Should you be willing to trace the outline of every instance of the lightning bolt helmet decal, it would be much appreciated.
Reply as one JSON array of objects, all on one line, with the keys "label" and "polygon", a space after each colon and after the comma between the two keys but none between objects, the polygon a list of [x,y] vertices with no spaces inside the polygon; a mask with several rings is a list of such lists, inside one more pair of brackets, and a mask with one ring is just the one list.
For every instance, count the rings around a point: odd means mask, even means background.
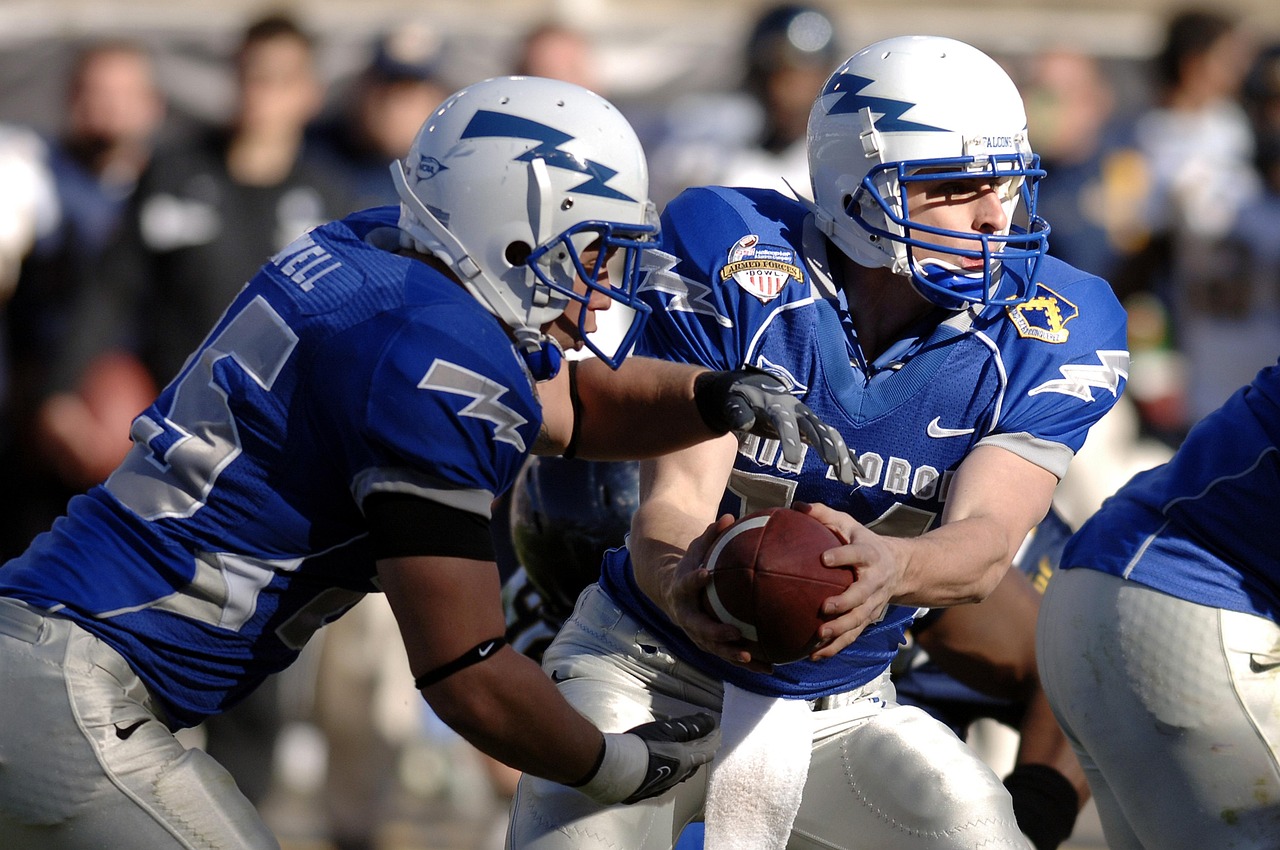
[{"label": "lightning bolt helmet decal", "polygon": [[542,158],[547,165],[586,175],[589,179],[568,191],[625,201],[634,201],[635,199],[606,185],[619,172],[593,160],[581,158],[559,147],[573,140],[573,136],[533,120],[509,114],[480,109],[473,117],[461,134],[460,139],[506,137],[535,140],[539,144],[515,158],[517,162],[528,162],[536,158]]},{"label": "lightning bolt helmet decal", "polygon": [[853,74],[836,73],[828,81],[822,90],[821,95],[843,94],[832,103],[828,111],[828,115],[852,114],[868,107],[873,113],[881,116],[875,123],[876,128],[883,132],[907,131],[946,132],[944,128],[904,119],[902,115],[917,105],[911,102],[857,94],[873,83],[871,79]]}]

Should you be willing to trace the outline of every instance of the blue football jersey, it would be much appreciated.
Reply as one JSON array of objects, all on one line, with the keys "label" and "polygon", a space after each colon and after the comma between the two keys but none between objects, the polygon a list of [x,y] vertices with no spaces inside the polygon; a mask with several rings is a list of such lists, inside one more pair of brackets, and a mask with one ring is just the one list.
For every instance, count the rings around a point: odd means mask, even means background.
[{"label": "blue football jersey", "polygon": [[[1030,300],[1020,306],[934,313],[870,363],[862,356],[843,294],[832,281],[826,243],[802,204],[771,191],[712,187],[687,190],[664,211],[661,252],[650,257],[642,294],[653,311],[637,353],[721,369],[759,367],[774,374],[827,423],[839,429],[858,460],[861,474],[855,487],[844,486],[811,451],[795,466],[784,461],[778,442],[754,437],[743,439],[720,510],[737,516],[794,501],[820,502],[845,511],[880,534],[920,536],[938,524],[953,472],[976,445],[999,445],[1061,476],[1089,429],[1117,400],[1127,375],[1126,316],[1105,281],[1047,257],[1040,263]],[[817,663],[805,660],[777,667],[773,675],[755,674],[700,652],[637,590],[625,548],[606,561],[603,584],[626,609],[710,673],[757,692],[809,699],[870,681],[890,664],[917,609],[895,606],[837,658]],[[1006,267],[1004,274],[1025,273],[1023,268]]]},{"label": "blue football jersey", "polygon": [[1280,620],[1280,542],[1269,525],[1276,520],[1275,501],[1280,490],[1280,364],[1263,369],[1250,384],[1236,392],[1223,406],[1196,424],[1169,463],[1137,474],[1105,503],[1070,540],[1063,555],[1062,569],[1086,567],[1116,575],[1195,603]]},{"label": "blue football jersey", "polygon": [[395,245],[397,208],[384,206],[314,229],[277,255],[248,283],[174,380],[132,424],[132,452],[104,484],[71,501],[67,513],[23,555],[0,568],[0,592],[69,618],[120,650],[166,706],[175,725],[190,725],[231,705],[268,675],[287,666],[314,631],[375,589],[376,570],[362,509],[364,499],[377,491],[410,494],[487,517],[492,499],[512,484],[542,423],[533,381],[499,323],[465,290],[429,266],[378,247]]}]

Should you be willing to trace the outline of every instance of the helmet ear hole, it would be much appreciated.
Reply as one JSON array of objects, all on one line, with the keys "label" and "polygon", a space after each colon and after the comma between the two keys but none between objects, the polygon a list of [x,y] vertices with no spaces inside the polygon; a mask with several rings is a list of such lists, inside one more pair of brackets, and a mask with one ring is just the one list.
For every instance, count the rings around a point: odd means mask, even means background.
[{"label": "helmet ear hole", "polygon": [[506,260],[512,267],[524,265],[527,261],[532,252],[532,247],[526,243],[519,241],[513,241],[507,245],[504,254]]}]

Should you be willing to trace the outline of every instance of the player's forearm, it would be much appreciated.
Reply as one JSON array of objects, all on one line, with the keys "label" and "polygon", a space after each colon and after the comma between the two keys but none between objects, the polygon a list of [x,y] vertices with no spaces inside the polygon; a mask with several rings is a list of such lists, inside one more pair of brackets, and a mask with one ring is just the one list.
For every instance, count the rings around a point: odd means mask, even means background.
[{"label": "player's forearm", "polygon": [[944,607],[981,601],[993,592],[1009,568],[1016,550],[1009,547],[1008,536],[999,524],[989,519],[976,517],[946,524],[918,538],[897,541],[901,546],[905,567],[892,599],[895,604]]},{"label": "player's forearm", "polygon": [[605,460],[649,458],[692,445],[715,435],[699,414],[694,397],[694,378],[706,370],[699,367],[640,357],[629,357],[616,372],[598,360],[584,360],[577,368],[578,419],[577,456]]},{"label": "player's forearm", "polygon": [[670,616],[673,612],[669,597],[678,565],[690,542],[705,530],[707,522],[666,502],[649,501],[642,504],[633,517],[631,534],[628,540],[636,581],[641,590]]},{"label": "player's forearm", "polygon": [[953,479],[940,526],[920,537],[897,542],[904,548],[905,568],[894,593],[894,603],[941,607],[985,600],[1003,578],[1025,536],[1046,515],[1058,480],[1052,473],[1005,449],[981,444],[963,461]]},{"label": "player's forearm", "polygon": [[734,437],[724,436],[641,464],[641,502],[632,519],[631,533],[628,542],[637,582],[641,589],[670,616],[674,614],[671,593],[680,562],[692,542],[704,533],[716,518],[721,497],[730,475],[738,444]]},{"label": "player's forearm", "polygon": [[423,692],[437,716],[476,748],[510,767],[558,782],[573,783],[585,777],[596,763],[603,740],[601,732],[565,701],[547,675],[532,661],[507,647],[499,656],[460,672]]}]

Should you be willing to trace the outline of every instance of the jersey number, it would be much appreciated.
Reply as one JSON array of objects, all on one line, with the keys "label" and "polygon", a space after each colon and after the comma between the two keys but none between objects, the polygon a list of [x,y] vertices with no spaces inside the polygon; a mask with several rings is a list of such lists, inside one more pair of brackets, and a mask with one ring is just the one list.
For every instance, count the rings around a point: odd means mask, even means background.
[{"label": "jersey number", "polygon": [[279,314],[260,296],[237,313],[223,329],[195,355],[195,359],[174,390],[170,413],[157,421],[145,413],[134,420],[130,433],[134,445],[124,462],[107,480],[106,488],[130,510],[147,520],[190,516],[200,509],[221,472],[241,453],[239,432],[224,388],[215,381],[214,365],[228,357],[263,389],[269,391],[299,340]]}]

